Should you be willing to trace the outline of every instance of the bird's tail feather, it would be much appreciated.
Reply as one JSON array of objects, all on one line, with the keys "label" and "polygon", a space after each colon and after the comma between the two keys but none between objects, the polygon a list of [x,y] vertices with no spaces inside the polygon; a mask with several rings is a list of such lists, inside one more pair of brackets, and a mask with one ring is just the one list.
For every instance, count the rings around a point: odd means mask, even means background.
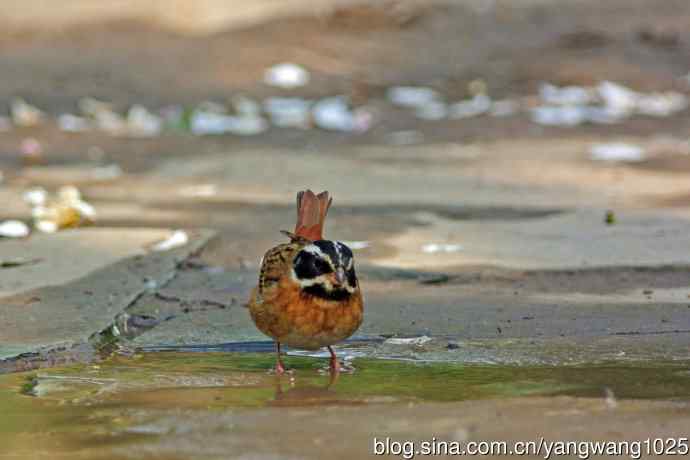
[{"label": "bird's tail feather", "polygon": [[310,190],[300,191],[297,195],[297,221],[294,233],[298,236],[314,241],[323,239],[323,229],[326,216],[332,200],[327,191],[322,192],[317,195]]}]

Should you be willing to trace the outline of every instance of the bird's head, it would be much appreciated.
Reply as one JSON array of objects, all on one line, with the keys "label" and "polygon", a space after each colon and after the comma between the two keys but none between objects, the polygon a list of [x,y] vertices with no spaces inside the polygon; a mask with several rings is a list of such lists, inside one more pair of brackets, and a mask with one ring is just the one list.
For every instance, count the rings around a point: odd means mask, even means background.
[{"label": "bird's head", "polygon": [[301,291],[327,300],[345,300],[355,293],[358,283],[356,276],[352,251],[344,244],[338,241],[318,240],[305,245],[296,255],[293,261],[292,274],[293,279],[300,284]]}]

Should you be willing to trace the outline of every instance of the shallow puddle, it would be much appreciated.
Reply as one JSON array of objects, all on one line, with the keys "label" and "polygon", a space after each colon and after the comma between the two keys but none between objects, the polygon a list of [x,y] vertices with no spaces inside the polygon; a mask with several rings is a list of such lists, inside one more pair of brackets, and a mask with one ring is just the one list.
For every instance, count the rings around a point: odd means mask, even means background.
[{"label": "shallow puddle", "polygon": [[245,418],[262,409],[271,408],[298,413],[306,408],[364,406],[375,413],[384,413],[392,407],[429,402],[448,403],[469,400],[504,400],[527,397],[562,396],[623,400],[627,399],[690,400],[690,362],[614,364],[589,366],[512,366],[417,363],[368,359],[353,359],[354,373],[342,373],[334,382],[325,371],[327,360],[289,355],[285,361],[293,372],[280,378],[267,372],[274,364],[273,355],[264,353],[182,353],[160,352],[139,354],[132,357],[115,356],[97,365],[82,365],[0,376],[0,444],[12,458],[32,458],[40,453],[56,457],[79,453],[81,458],[114,458],[131,456],[130,448],[167,434],[181,426],[177,416],[187,420],[211,415],[214,422],[204,419],[196,424],[215,424],[218,418],[242,413]]}]

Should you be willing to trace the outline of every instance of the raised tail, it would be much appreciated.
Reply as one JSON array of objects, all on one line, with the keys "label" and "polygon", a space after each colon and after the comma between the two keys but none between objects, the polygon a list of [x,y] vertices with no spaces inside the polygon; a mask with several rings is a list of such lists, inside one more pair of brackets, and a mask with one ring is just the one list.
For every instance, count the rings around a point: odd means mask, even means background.
[{"label": "raised tail", "polygon": [[294,233],[298,236],[314,241],[323,239],[323,229],[326,216],[332,200],[327,191],[322,192],[317,195],[310,190],[302,191],[297,194],[297,221]]}]

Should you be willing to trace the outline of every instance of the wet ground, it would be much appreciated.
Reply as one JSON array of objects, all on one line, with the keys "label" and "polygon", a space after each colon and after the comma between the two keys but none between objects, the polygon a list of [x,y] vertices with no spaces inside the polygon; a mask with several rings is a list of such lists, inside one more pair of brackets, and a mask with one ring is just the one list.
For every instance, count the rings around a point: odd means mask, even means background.
[{"label": "wet ground", "polygon": [[[218,136],[198,137],[179,130],[148,139],[113,137],[101,132],[65,133],[52,122],[0,133],[0,219],[31,220],[31,208],[21,197],[28,188],[76,185],[98,214],[93,226],[17,240],[0,239],[0,371],[2,417],[0,439],[18,459],[44,454],[89,458],[321,458],[326,448],[345,459],[365,456],[376,433],[403,439],[531,439],[541,435],[557,439],[632,439],[688,433],[690,345],[690,148],[687,143],[690,113],[686,110],[665,118],[633,117],[618,124],[552,128],[534,124],[527,114],[424,122],[385,101],[385,89],[391,84],[425,84],[456,100],[467,96],[468,82],[481,78],[494,98],[533,96],[541,80],[563,85],[615,80],[641,91],[690,91],[687,80],[690,37],[684,27],[690,12],[686,2],[639,2],[634,2],[497,4],[488,10],[457,2],[399,9],[353,8],[318,17],[301,17],[193,38],[145,24],[111,23],[47,33],[6,35],[0,41],[0,101],[21,95],[52,114],[75,110],[78,97],[93,96],[112,101],[119,111],[132,103],[191,106],[207,99],[226,102],[235,94],[322,96],[342,94],[376,109],[376,121],[366,134],[275,128],[255,137]],[[263,252],[283,239],[278,231],[294,224],[294,193],[306,187],[329,190],[335,199],[325,234],[353,244],[366,301],[365,322],[352,341],[339,348],[356,369],[330,385],[321,358],[290,355],[294,380],[268,375],[271,345],[253,326],[245,307]],[[311,85],[288,93],[259,83],[266,66],[292,59],[313,71]],[[644,147],[649,155],[641,162],[598,162],[588,155],[594,143],[623,141]],[[189,243],[171,251],[155,252],[150,248],[179,228],[187,230]],[[19,146],[29,136],[44,146],[40,161],[26,161]],[[397,145],[395,133],[415,131],[411,145]],[[103,175],[103,166],[118,165],[123,174]]]},{"label": "wet ground", "polygon": [[0,439],[11,457],[106,458],[322,458],[325,448],[336,458],[360,458],[373,452],[374,437],[414,441],[437,439],[453,443],[474,440],[535,440],[542,436],[577,440],[603,436],[610,440],[634,439],[641,433],[649,437],[687,434],[690,423],[690,376],[686,361],[575,366],[501,366],[416,363],[361,358],[347,361],[352,370],[333,380],[325,369],[326,360],[291,356],[286,361],[291,373],[281,377],[267,374],[273,358],[271,354],[239,353],[166,353],[115,356],[100,364],[57,368],[35,373],[8,374],[0,379],[1,405],[4,415],[0,430]]}]

